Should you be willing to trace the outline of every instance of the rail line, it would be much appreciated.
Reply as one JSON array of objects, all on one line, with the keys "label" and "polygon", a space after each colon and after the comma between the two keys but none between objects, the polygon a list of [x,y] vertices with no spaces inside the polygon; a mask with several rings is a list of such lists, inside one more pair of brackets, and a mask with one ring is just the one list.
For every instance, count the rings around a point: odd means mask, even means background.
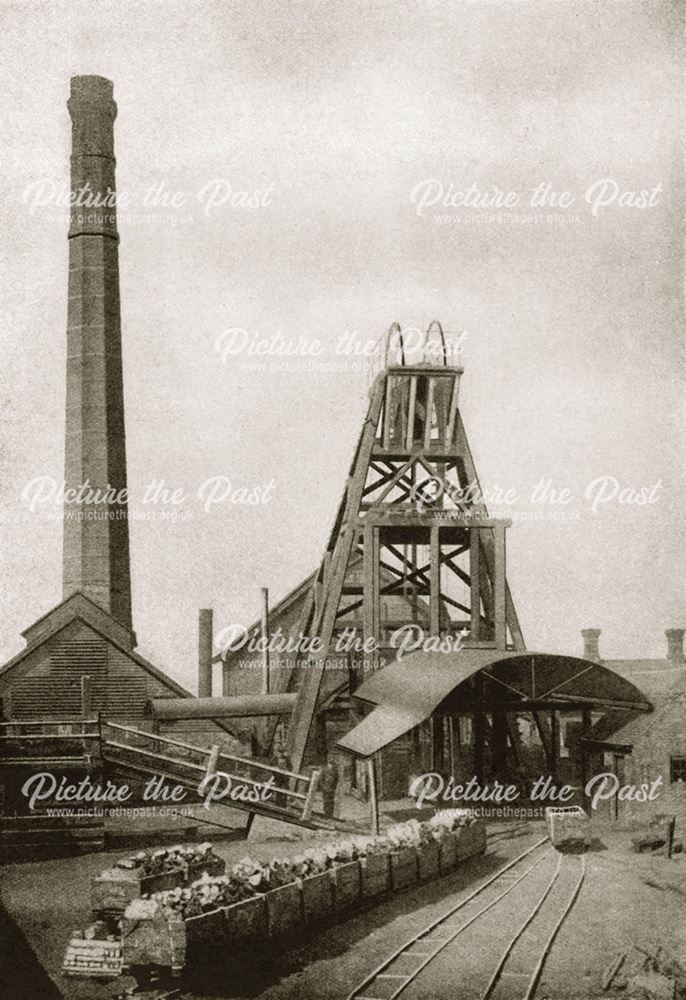
[{"label": "rail line", "polygon": [[[555,871],[552,878],[528,915],[509,940],[482,995],[480,1000],[514,1000],[521,995],[521,1000],[533,1000],[544,964],[557,933],[576,900],[585,876],[585,854],[579,858],[578,875],[574,881],[572,893],[568,896],[562,909],[553,922],[552,929],[541,949],[536,938],[527,942],[526,933],[560,883],[563,864],[566,860],[570,868],[575,865],[571,857],[559,854]],[[525,971],[507,971],[507,966],[513,963]],[[511,979],[519,980],[520,990]],[[521,952],[517,957],[517,948]],[[533,959],[529,956],[533,950]]]},{"label": "rail line", "polygon": [[[490,968],[494,969],[486,984],[475,982],[469,994],[480,1000],[533,1000],[547,955],[561,926],[575,902],[585,875],[585,858],[556,855],[547,838],[543,838],[507,864],[464,899],[426,926],[376,967],[348,996],[348,1000],[393,1000],[414,983],[425,969],[464,934],[467,939],[495,916],[495,928],[510,927],[517,921],[516,928],[495,961],[485,954],[482,963],[486,977]],[[540,880],[543,874],[542,891],[537,892],[533,908],[527,910],[528,899],[521,899],[517,887],[526,882],[527,891]],[[467,949],[467,953],[483,951],[483,941],[480,933]],[[539,914],[548,933],[542,946],[534,930],[540,926]],[[450,962],[450,970],[459,974],[459,963]],[[571,874],[573,883],[571,892],[564,891]],[[556,858],[557,862],[551,874],[546,871]],[[426,995],[441,995],[432,987]],[[524,908],[527,914],[523,921],[519,919]],[[409,991],[418,997],[417,989]]]}]

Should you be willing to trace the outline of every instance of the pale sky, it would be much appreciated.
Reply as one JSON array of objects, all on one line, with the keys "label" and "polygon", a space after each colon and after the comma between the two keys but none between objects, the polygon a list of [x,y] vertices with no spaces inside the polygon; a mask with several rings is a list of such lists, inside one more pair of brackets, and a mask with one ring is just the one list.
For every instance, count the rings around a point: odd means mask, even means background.
[{"label": "pale sky", "polygon": [[[517,490],[508,537],[509,578],[528,647],[577,653],[581,627],[602,627],[601,652],[608,657],[663,656],[666,627],[684,626],[683,325],[682,4],[675,3],[516,2],[89,2],[0,4],[0,64],[3,195],[1,339],[0,542],[0,662],[23,647],[19,632],[60,600],[61,523],[57,505],[31,513],[21,493],[34,477],[62,480],[67,257],[65,208],[36,198],[69,185],[69,76],[94,73],[114,80],[118,189],[131,200],[119,223],[127,440],[132,514],[158,517],[131,523],[134,622],[142,654],[195,690],[198,607],[214,606],[216,627],[257,617],[262,584],[279,600],[320,562],[367,404],[365,366],[334,352],[340,335],[355,330],[358,343],[376,339],[392,322],[424,327],[435,317],[450,331],[465,331],[462,410],[483,486]],[[517,192],[519,213],[526,218],[530,192],[542,182],[574,199],[568,210],[537,209],[543,221],[467,221],[468,209],[418,206],[411,192],[430,180],[437,191]],[[236,327],[260,341],[274,337],[322,344],[314,371],[269,370],[284,359],[219,355],[217,340]],[[207,513],[197,495],[202,483],[220,475],[249,490],[268,488],[264,505],[218,503]],[[594,512],[584,492],[598,476],[655,500],[642,506],[610,500]],[[188,494],[176,524],[160,518],[172,506],[142,502],[153,480]],[[555,505],[530,503],[531,488],[542,478],[575,497],[558,520]],[[240,203],[207,209],[208,192],[229,186]],[[151,184],[176,197],[177,207],[144,205]],[[241,191],[256,192],[257,208],[245,207]]]}]

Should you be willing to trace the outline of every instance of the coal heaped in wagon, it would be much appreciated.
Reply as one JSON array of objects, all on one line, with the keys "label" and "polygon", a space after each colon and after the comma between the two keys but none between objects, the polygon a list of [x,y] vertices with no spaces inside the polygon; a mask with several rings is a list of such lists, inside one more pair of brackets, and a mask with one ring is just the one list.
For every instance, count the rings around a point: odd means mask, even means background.
[{"label": "coal heaped in wagon", "polygon": [[[463,861],[486,850],[486,830],[482,821],[465,815],[464,809],[440,813],[429,823],[412,822],[391,827],[386,836],[358,838],[361,856],[351,861],[347,857],[350,849],[345,842],[339,864],[329,856],[328,867],[271,888],[267,879],[260,883],[255,895],[227,906],[212,904],[217,888],[222,892],[230,877],[201,879],[192,889],[202,900],[204,892],[208,911],[194,913],[188,906],[173,910],[183,898],[183,889],[155,895],[142,906],[135,900],[122,918],[123,967],[164,966],[178,970],[187,962],[208,954],[216,946],[237,948],[237,956],[272,941],[279,941],[341,919],[353,912],[450,870]],[[327,850],[312,848],[313,855]],[[198,905],[192,898],[189,905]]]}]

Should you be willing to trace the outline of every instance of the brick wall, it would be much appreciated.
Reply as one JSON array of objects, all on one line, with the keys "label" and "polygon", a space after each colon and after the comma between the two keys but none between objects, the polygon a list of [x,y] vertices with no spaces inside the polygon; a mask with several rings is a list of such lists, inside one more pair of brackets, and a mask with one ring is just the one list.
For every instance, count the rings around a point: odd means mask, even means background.
[{"label": "brick wall", "polygon": [[680,822],[681,832],[686,836],[686,782],[670,783],[671,757],[686,757],[686,689],[670,693],[652,713],[643,719],[634,740],[633,751],[625,760],[627,782],[635,784],[650,783],[661,775],[663,780],[658,798],[647,806],[640,803],[627,803],[626,813],[629,819],[639,821],[649,814],[654,815],[662,813],[676,814]]}]

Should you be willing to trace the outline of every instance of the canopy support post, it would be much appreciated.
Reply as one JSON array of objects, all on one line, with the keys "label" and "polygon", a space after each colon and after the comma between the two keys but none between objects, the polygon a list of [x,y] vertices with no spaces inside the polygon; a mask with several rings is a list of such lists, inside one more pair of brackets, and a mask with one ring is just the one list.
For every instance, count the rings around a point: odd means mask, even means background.
[{"label": "canopy support post", "polygon": [[560,746],[560,732],[559,715],[556,709],[551,709],[551,757],[550,761],[551,767],[551,774],[553,783],[557,783],[559,770]]},{"label": "canopy support post", "polygon": [[476,711],[474,715],[474,768],[477,779],[480,784],[483,784],[484,778],[485,719],[484,706],[483,677],[479,671],[475,678]]}]

